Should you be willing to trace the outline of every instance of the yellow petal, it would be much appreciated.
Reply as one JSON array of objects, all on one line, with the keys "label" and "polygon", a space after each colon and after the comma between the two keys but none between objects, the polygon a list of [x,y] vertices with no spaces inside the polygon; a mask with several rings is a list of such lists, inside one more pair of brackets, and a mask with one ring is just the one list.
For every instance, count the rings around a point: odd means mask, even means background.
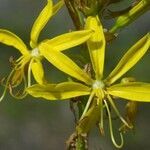
[{"label": "yellow petal", "polygon": [[93,31],[91,30],[85,30],[81,31],[76,31],[64,34],[56,37],[50,40],[46,40],[41,43],[43,43],[47,44],[55,50],[60,51],[62,51],[67,49],[81,44],[88,40],[93,33]]},{"label": "yellow petal", "polygon": [[87,42],[88,47],[92,63],[96,76],[96,79],[101,79],[103,75],[104,64],[105,50],[105,39],[103,31],[103,28],[101,23],[97,15],[96,17],[91,16],[87,18],[86,23],[86,27],[84,28],[89,29],[91,29],[95,31],[93,35],[91,37]]},{"label": "yellow petal", "polygon": [[32,62],[31,66],[32,72],[34,77],[37,82],[37,83],[41,84],[45,83],[44,74],[43,66],[40,60],[36,59]]},{"label": "yellow petal", "polygon": [[93,81],[92,80],[87,73],[86,73],[77,65],[68,57],[62,53],[58,51],[53,50],[49,45],[43,43],[39,45],[39,49],[41,54],[42,55],[51,63],[57,68],[63,72],[64,72],[69,75],[77,79],[86,83],[87,84],[91,84]]},{"label": "yellow petal", "polygon": [[60,1],[56,3],[53,7],[52,15],[55,15],[61,8],[64,4],[64,2],[65,1],[61,0]]},{"label": "yellow petal", "polygon": [[91,89],[88,87],[82,84],[74,82],[62,82],[64,83],[56,84],[52,84],[40,85],[36,84],[28,88],[27,87],[27,92],[34,97],[41,97],[48,100],[60,100],[67,99],[79,96],[85,95],[89,95]]},{"label": "yellow petal", "polygon": [[132,100],[133,101],[146,102],[150,102],[150,84],[146,83],[138,82],[130,82],[132,83],[123,84],[119,84],[112,86],[107,89],[108,93],[114,96],[119,97],[126,99]]},{"label": "yellow petal", "polygon": [[0,29],[0,42],[10,46],[12,46],[19,50],[21,52],[19,53],[25,54],[29,53],[28,52],[27,48],[23,41],[16,35],[9,31],[8,30]]},{"label": "yellow petal", "polygon": [[47,4],[41,12],[36,20],[33,25],[31,32],[31,37],[30,46],[33,48],[35,48],[37,45],[39,35],[41,31],[47,23],[52,15],[52,0],[47,0]]},{"label": "yellow petal", "polygon": [[112,84],[113,83],[117,80],[131,68],[140,60],[147,51],[149,49],[150,45],[150,33],[147,34],[134,45],[132,46],[122,58],[118,64],[115,68],[110,74],[107,78],[106,81],[108,84]]}]

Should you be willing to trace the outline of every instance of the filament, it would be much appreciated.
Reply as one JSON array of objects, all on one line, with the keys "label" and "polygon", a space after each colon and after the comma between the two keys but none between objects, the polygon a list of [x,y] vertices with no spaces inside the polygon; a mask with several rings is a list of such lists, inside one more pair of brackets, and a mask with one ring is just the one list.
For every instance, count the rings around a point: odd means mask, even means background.
[{"label": "filament", "polygon": [[31,86],[31,66],[33,62],[33,59],[31,59],[31,60],[28,67],[28,83],[27,87]]},{"label": "filament", "polygon": [[22,95],[21,93],[19,96],[15,94],[14,95],[12,88],[10,91],[11,96],[17,99],[24,99],[22,98],[26,97],[27,93],[25,89],[26,89],[27,85],[26,82],[27,84],[26,79],[24,74],[23,72],[23,77],[24,89],[23,87],[24,91],[23,89]]},{"label": "filament", "polygon": [[111,97],[111,96],[108,95],[108,99],[110,103],[117,115],[120,119],[128,128],[132,129],[134,127],[130,125],[129,125],[126,120],[122,117],[116,106]]},{"label": "filament", "polygon": [[[102,97],[103,93],[99,91],[98,90],[98,94],[99,100],[98,98],[100,105],[100,121],[99,126],[101,134],[104,135],[104,116],[103,113],[104,115],[103,110],[104,109],[103,104]],[[102,95],[101,96],[101,94],[102,94]]]},{"label": "filament", "polygon": [[15,70],[14,68],[10,73],[6,81],[6,83],[4,87],[4,90],[1,97],[0,96],[0,100],[1,102],[6,94],[7,89],[9,84],[10,79]]},{"label": "filament", "polygon": [[90,95],[84,110],[82,115],[80,119],[81,120],[82,120],[89,108],[93,98],[95,94],[95,91],[92,91]]},{"label": "filament", "polygon": [[111,116],[111,114],[107,103],[105,99],[104,101],[105,105],[107,110],[109,122],[110,133],[112,141],[115,146],[115,147],[120,148],[122,148],[123,144],[124,144],[123,135],[120,131],[120,135],[121,143],[119,144],[118,145],[114,137],[113,128]]},{"label": "filament", "polygon": [[101,117],[100,120],[100,125],[101,133],[104,134],[104,121],[103,108],[103,104],[101,99],[101,104],[100,111],[101,115],[99,116]]}]

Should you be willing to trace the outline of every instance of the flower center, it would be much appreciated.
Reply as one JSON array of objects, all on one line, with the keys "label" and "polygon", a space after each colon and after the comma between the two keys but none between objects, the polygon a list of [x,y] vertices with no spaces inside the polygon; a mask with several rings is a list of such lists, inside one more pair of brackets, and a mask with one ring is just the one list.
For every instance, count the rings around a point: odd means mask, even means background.
[{"label": "flower center", "polygon": [[100,80],[96,80],[93,84],[92,88],[93,86],[93,89],[103,89],[105,86],[104,82]]},{"label": "flower center", "polygon": [[31,52],[31,56],[35,57],[39,57],[40,55],[39,49],[38,48],[34,48]]}]

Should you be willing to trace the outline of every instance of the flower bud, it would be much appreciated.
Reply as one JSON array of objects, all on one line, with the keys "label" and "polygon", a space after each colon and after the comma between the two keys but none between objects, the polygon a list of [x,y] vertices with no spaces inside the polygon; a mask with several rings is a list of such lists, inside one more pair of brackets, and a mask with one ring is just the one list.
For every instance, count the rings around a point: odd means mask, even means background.
[{"label": "flower bud", "polygon": [[117,30],[126,26],[131,23],[140,16],[150,9],[150,1],[148,0],[142,0],[138,3],[131,9],[126,13],[122,15],[117,19],[115,24],[110,31],[112,33],[113,33]]}]

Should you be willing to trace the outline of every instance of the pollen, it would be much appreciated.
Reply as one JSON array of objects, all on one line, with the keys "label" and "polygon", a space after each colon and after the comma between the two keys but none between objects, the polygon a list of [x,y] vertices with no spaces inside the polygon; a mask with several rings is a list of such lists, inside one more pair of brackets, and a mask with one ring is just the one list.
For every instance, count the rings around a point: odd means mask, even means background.
[{"label": "pollen", "polygon": [[101,81],[96,80],[93,84],[93,89],[103,89],[105,86],[104,82],[100,80]]}]

